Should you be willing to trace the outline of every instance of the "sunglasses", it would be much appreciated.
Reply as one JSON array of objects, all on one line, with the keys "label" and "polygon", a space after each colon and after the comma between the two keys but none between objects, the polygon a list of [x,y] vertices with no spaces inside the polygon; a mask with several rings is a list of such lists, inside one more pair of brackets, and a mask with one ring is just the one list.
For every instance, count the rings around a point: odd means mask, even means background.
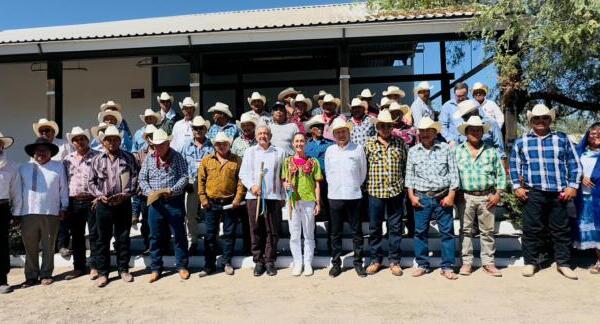
[{"label": "sunglasses", "polygon": [[55,131],[51,128],[40,128],[39,131],[39,133],[49,133]]},{"label": "sunglasses", "polygon": [[203,130],[204,129],[206,128],[204,127],[192,127],[193,132],[194,131],[197,131],[198,132]]}]

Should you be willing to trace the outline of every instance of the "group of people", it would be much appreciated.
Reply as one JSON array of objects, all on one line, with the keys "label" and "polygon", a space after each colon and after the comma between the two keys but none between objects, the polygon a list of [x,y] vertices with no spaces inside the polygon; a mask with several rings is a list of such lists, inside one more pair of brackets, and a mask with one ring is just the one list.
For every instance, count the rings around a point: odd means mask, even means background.
[{"label": "group of people", "polygon": [[[476,82],[470,100],[468,86],[460,82],[454,89],[455,98],[445,103],[437,115],[430,103],[431,84],[421,81],[414,90],[415,100],[410,107],[401,103],[405,93],[397,86],[388,86],[378,106],[373,102],[374,94],[367,88],[349,103],[350,117],[340,114],[341,100],[322,90],[312,100],[292,87],[282,91],[268,113],[266,96],[254,91],[248,98],[249,110],[236,122],[228,105],[218,102],[208,109],[213,123],[196,114],[198,104],[188,97],[175,110],[173,97],[164,92],[157,98],[161,111],[146,110],[139,116],[145,125],[132,134],[121,113],[123,108],[113,100],[101,105],[97,124],[90,131],[76,125],[63,141],[55,136],[61,133],[55,121],[42,119],[32,125],[37,139],[24,148],[32,160],[19,166],[6,159],[5,151],[15,140],[0,134],[0,292],[10,292],[6,277],[9,270],[8,233],[10,219],[20,223],[26,255],[24,287],[52,283],[54,245],[70,241],[75,268],[65,279],[73,279],[88,273],[100,288],[107,285],[110,271],[110,242],[113,237],[119,277],[127,283],[135,280],[129,272],[131,225],[139,222],[151,263],[150,283],[160,279],[163,271],[162,257],[173,238],[177,272],[182,279],[189,279],[189,255],[196,253],[199,245],[198,219],[205,223],[204,246],[205,263],[198,276],[205,277],[217,272],[218,239],[222,222],[222,271],[232,276],[237,224],[241,222],[245,248],[254,256],[254,276],[275,275],[280,225],[284,217],[288,219],[293,276],[313,275],[315,216],[327,219],[332,259],[329,275],[336,278],[342,271],[342,243],[343,221],[349,222],[353,238],[353,264],[357,276],[373,275],[381,270],[386,256],[392,275],[403,275],[400,263],[405,218],[409,236],[414,237],[415,266],[411,276],[419,277],[431,272],[428,244],[430,223],[437,223],[441,241],[441,274],[449,280],[456,280],[454,215],[460,220],[461,266],[458,273],[467,276],[473,271],[473,240],[478,230],[483,271],[498,278],[503,275],[495,265],[494,212],[508,183],[523,203],[523,234],[524,276],[532,276],[549,256],[546,249],[549,238],[559,272],[568,278],[578,279],[570,264],[571,247],[600,250],[600,224],[596,183],[600,178],[600,167],[596,164],[600,143],[600,124],[594,124],[577,149],[565,134],[550,129],[556,113],[540,103],[526,114],[532,128],[515,141],[509,158],[506,154],[502,135],[503,111],[488,98],[488,87]],[[368,220],[368,262],[363,266],[363,216]],[[578,223],[571,223],[565,206],[575,198],[578,209]],[[90,253],[86,261],[85,227],[87,223]],[[600,260],[590,271],[600,273]],[[40,245],[42,252],[42,265],[37,264]],[[387,237],[387,254],[383,238]]]}]

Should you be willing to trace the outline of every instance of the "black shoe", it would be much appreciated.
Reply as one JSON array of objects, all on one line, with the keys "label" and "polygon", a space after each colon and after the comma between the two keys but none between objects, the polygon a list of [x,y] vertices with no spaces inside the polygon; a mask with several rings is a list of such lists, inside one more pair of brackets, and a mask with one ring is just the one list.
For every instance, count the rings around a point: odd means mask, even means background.
[{"label": "black shoe", "polygon": [[198,274],[198,275],[200,278],[208,276],[216,272],[216,267],[207,267],[205,266]]},{"label": "black shoe", "polygon": [[333,278],[337,277],[338,276],[342,273],[342,270],[340,266],[339,265],[335,265],[330,269],[329,274],[329,276]]},{"label": "black shoe", "polygon": [[254,268],[254,276],[258,277],[259,276],[263,275],[265,272],[265,265],[262,263],[257,263]]},{"label": "black shoe", "polygon": [[367,274],[363,266],[359,264],[353,265],[356,272],[359,277],[366,277],[367,275]]},{"label": "black shoe", "polygon": [[271,276],[275,276],[277,274],[277,270],[274,264],[267,264],[266,267],[266,271],[267,275]]}]

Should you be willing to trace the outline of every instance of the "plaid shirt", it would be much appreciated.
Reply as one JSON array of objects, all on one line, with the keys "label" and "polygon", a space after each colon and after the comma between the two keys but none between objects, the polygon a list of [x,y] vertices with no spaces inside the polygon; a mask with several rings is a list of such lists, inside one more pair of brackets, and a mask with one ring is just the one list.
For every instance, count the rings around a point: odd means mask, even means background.
[{"label": "plaid shirt", "polygon": [[216,136],[218,132],[223,132],[230,138],[234,139],[238,137],[239,135],[239,131],[237,126],[233,123],[228,123],[227,125],[221,126],[214,124],[210,127],[206,135],[207,138],[212,141]]},{"label": "plaid shirt", "polygon": [[378,137],[372,137],[367,140],[365,147],[365,152],[368,164],[367,181],[367,191],[369,195],[379,198],[387,198],[394,197],[402,193],[404,188],[404,180],[407,155],[407,149],[405,144],[402,140],[391,138],[386,150],[383,144],[378,141]]},{"label": "plaid shirt", "polygon": [[366,115],[361,119],[360,123],[356,122],[354,118],[350,118],[349,122],[352,126],[352,130],[350,136],[350,140],[354,143],[359,145],[364,146],[368,139],[376,135],[376,131],[371,116]]},{"label": "plaid shirt", "polygon": [[139,175],[139,184],[143,194],[147,196],[154,191],[162,189],[171,189],[173,196],[184,194],[184,187],[188,184],[187,169],[187,164],[181,154],[169,148],[168,159],[170,164],[166,167],[158,167],[156,153],[147,156]]},{"label": "plaid shirt", "polygon": [[577,154],[573,145],[565,134],[561,132],[551,132],[543,137],[537,136],[531,131],[517,139],[514,144],[510,160],[510,174],[513,188],[517,189],[525,185],[532,188],[544,191],[557,192],[562,191],[568,187],[578,189],[580,183],[582,178],[582,168]]},{"label": "plaid shirt", "polygon": [[472,156],[467,142],[459,145],[455,150],[457,167],[458,167],[461,185],[461,189],[467,191],[482,191],[492,189],[504,190],[506,187],[506,174],[496,149],[488,145],[483,144],[474,160]]},{"label": "plaid shirt", "polygon": [[257,142],[255,138],[251,139],[247,139],[244,135],[241,135],[241,136],[235,139],[232,144],[231,148],[231,152],[240,157],[243,158],[246,149],[252,146],[257,144]]},{"label": "plaid shirt", "polygon": [[417,144],[409,150],[406,168],[406,187],[419,191],[436,191],[448,188],[455,189],[459,188],[460,181],[454,153],[447,143],[436,141],[429,151],[425,149],[421,143]]}]

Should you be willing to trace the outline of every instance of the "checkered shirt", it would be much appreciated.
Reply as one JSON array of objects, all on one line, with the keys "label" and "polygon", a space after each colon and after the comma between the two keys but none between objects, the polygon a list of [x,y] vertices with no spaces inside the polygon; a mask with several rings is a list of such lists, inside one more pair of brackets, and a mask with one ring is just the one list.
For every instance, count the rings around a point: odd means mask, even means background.
[{"label": "checkered shirt", "polygon": [[406,187],[419,191],[436,191],[448,188],[453,189],[458,189],[460,181],[454,153],[450,148],[448,144],[443,142],[435,142],[429,151],[425,149],[421,143],[417,144],[409,150],[406,168]]},{"label": "checkered shirt", "polygon": [[492,189],[504,190],[506,186],[506,173],[503,166],[496,149],[494,147],[484,144],[480,149],[475,159],[473,159],[467,142],[461,144],[455,149],[456,161],[459,172],[461,189],[467,191],[482,191]]},{"label": "checkered shirt", "polygon": [[394,197],[402,193],[404,188],[404,180],[407,155],[407,149],[405,143],[399,139],[391,138],[387,149],[378,141],[377,137],[372,137],[367,140],[365,147],[368,168],[367,177],[367,191],[369,195],[379,198],[387,198]]}]

